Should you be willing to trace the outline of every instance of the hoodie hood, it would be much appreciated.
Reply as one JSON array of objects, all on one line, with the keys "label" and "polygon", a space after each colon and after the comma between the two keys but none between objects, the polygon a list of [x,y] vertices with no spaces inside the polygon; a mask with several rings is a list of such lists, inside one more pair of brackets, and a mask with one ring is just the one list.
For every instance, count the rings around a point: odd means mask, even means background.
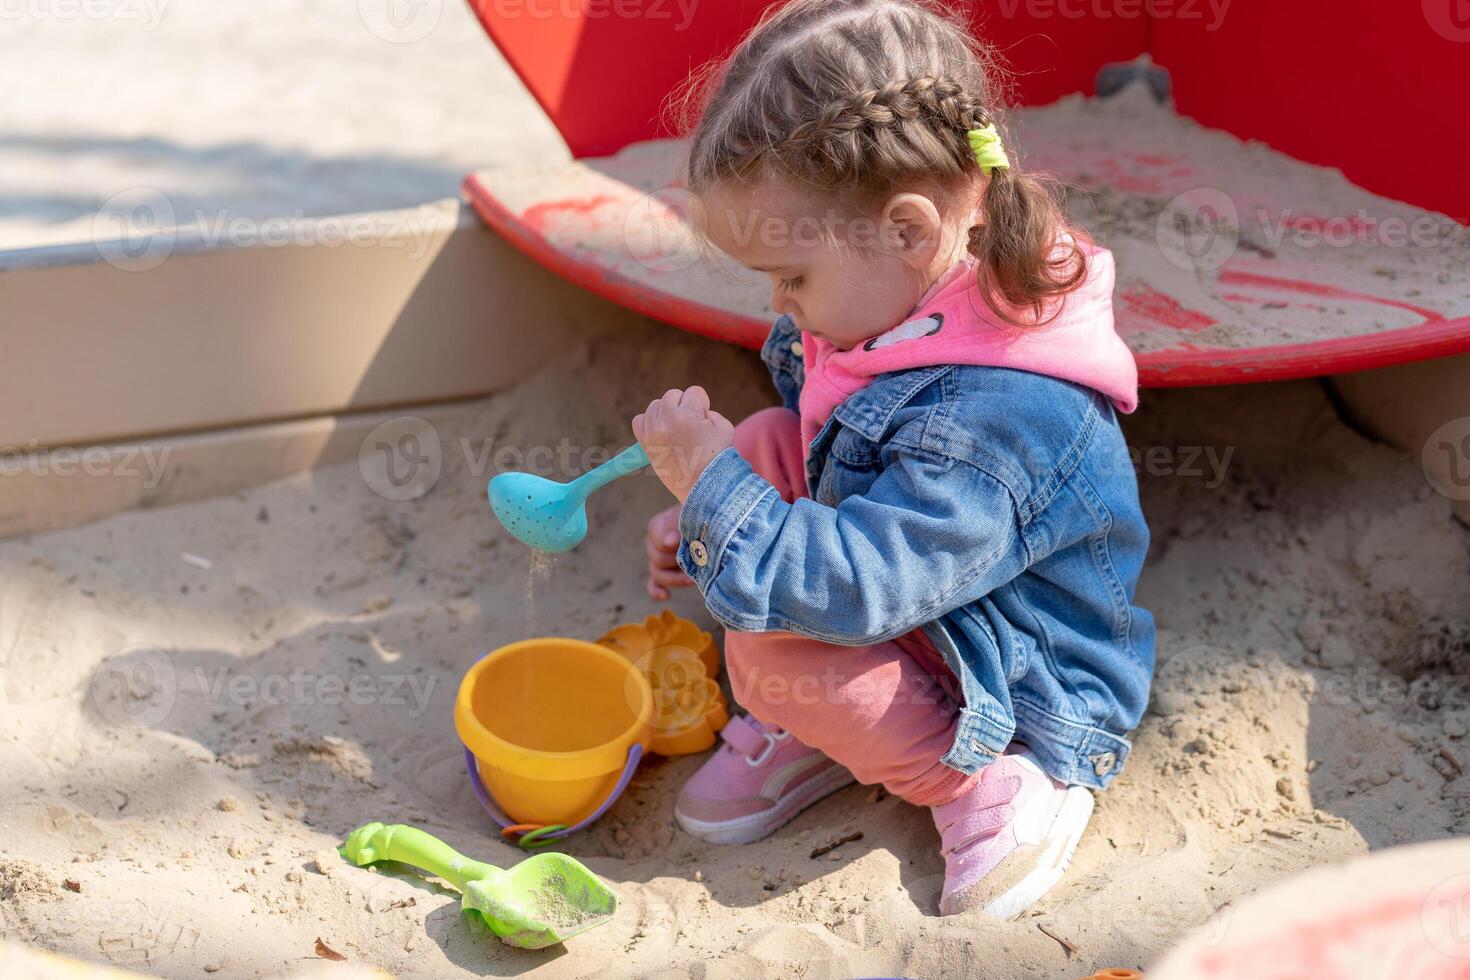
[{"label": "hoodie hood", "polygon": [[808,446],[836,407],[884,373],[945,364],[1012,368],[1055,377],[1089,387],[1107,396],[1121,412],[1132,413],[1138,404],[1138,379],[1135,358],[1115,330],[1112,303],[1116,271],[1111,251],[1087,244],[1088,274],[1084,282],[1063,298],[1058,315],[1042,327],[1016,327],[997,320],[979,292],[973,257],[954,265],[929,290],[904,322],[850,350],[841,350],[826,341],[803,333],[804,382],[800,402],[803,439]]}]

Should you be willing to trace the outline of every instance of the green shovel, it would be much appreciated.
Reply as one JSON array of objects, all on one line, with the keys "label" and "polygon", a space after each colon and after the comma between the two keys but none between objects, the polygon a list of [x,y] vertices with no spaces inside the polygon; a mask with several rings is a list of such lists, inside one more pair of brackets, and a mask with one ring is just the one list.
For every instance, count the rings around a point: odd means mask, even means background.
[{"label": "green shovel", "polygon": [[411,826],[374,823],[362,826],[350,834],[342,850],[344,858],[359,866],[387,860],[409,864],[452,883],[462,894],[462,909],[474,911],[505,944],[522,949],[539,949],[560,943],[575,935],[610,921],[617,907],[617,894],[579,861],[561,853],[537,854],[506,870],[466,858],[436,838]]}]

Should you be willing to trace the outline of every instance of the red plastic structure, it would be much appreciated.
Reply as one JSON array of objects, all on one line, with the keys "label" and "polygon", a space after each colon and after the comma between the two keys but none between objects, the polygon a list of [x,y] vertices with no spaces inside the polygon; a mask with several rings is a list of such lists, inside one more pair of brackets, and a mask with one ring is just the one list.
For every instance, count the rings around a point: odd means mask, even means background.
[{"label": "red plastic structure", "polygon": [[[1111,235],[1117,216],[1099,204],[1089,229],[1119,254],[1119,330],[1136,352],[1144,386],[1178,386],[1266,381],[1360,370],[1470,351],[1470,192],[1461,162],[1470,155],[1470,127],[1447,124],[1444,114],[1470,103],[1470,23],[1434,16],[1436,0],[1390,6],[1362,0],[1292,5],[1260,0],[1175,3],[1172,17],[1097,16],[1090,5],[993,1],[976,5],[976,29],[1011,61],[1020,105],[1043,105],[1071,92],[1089,93],[1098,67],[1148,51],[1174,74],[1178,110],[1243,138],[1260,138],[1311,163],[1333,163],[1369,189],[1458,212],[1459,222],[1357,188],[1286,155],[1218,134],[1184,153],[1159,138],[1162,130],[1116,121],[1090,132],[1050,109],[1021,112],[1019,142],[1028,168],[1048,170],[1093,194],[1132,194],[1125,207],[1164,221],[1213,214],[1211,193],[1239,212],[1240,242],[1226,259],[1183,277],[1162,243]],[[771,319],[761,284],[695,256],[648,245],[647,234],[665,235],[680,206],[668,99],[692,70],[730,49],[766,6],[765,0],[579,0],[575,2],[469,0],[482,24],[566,140],[576,161],[560,167],[506,168],[470,175],[464,191],[490,227],[545,266],[595,293],[677,327],[752,347],[764,340]],[[1262,224],[1277,241],[1258,241]]]}]

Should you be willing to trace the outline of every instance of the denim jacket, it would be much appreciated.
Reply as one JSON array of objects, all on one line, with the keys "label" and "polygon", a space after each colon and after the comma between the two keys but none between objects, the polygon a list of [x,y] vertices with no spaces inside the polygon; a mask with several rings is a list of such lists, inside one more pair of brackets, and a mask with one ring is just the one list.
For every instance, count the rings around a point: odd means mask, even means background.
[{"label": "denim jacket", "polygon": [[[869,645],[922,627],[959,678],[963,700],[955,743],[942,761],[967,774],[989,762],[1017,736],[1027,743],[1054,779],[1101,789],[1119,772],[1132,746],[1127,737],[1145,710],[1154,661],[1154,619],[1132,602],[1149,540],[1131,460],[1110,401],[1087,387],[1043,375],[1003,368],[941,365],[886,373],[838,406],[809,448],[806,475],[811,497],[789,504],[731,448],[704,470],[682,507],[679,563],[699,587],[713,616],[730,630],[789,631],[833,644]],[[777,321],[761,353],[783,402],[795,412],[803,378],[798,332],[788,316]]]}]

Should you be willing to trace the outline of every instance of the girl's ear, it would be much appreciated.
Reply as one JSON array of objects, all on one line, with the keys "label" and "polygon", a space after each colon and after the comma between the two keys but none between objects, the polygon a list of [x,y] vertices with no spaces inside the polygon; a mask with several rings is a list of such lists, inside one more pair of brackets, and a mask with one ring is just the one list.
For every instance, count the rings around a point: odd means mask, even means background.
[{"label": "girl's ear", "polygon": [[922,271],[928,268],[940,250],[942,226],[940,214],[932,201],[923,195],[908,192],[895,195],[885,203],[880,216],[881,237],[894,255],[915,269]]}]

